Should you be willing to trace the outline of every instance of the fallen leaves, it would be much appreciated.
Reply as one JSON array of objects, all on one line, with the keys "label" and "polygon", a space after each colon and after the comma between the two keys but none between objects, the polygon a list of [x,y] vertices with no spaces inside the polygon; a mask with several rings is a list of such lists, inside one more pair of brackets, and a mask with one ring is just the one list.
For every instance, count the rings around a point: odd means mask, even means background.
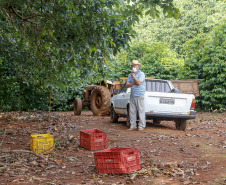
[{"label": "fallen leaves", "polygon": [[[118,124],[109,124],[109,117],[94,117],[89,114],[82,116],[73,116],[71,114],[51,114],[51,123],[47,122],[48,113],[42,112],[38,112],[24,113],[14,112],[4,114],[0,113],[0,142],[5,149],[18,150],[29,150],[30,145],[29,141],[31,133],[49,133],[54,136],[55,144],[55,151],[47,155],[42,155],[43,159],[30,153],[0,153],[0,183],[7,184],[8,180],[15,184],[26,182],[36,184],[65,184],[76,181],[79,184],[104,184],[109,185],[142,184],[172,184],[172,182],[184,185],[202,183],[201,179],[205,179],[205,174],[209,174],[214,170],[223,171],[223,164],[218,167],[214,160],[217,156],[224,159],[226,145],[225,136],[225,122],[217,118],[209,120],[206,118],[201,121],[195,120],[189,124],[188,130],[185,132],[176,131],[170,127],[162,127],[161,133],[155,126],[147,124],[147,132],[140,134],[135,131],[132,135],[128,133],[123,121]],[[79,131],[83,129],[90,129],[93,128],[99,128],[105,130],[108,135],[108,147],[128,147],[137,146],[140,152],[141,166],[141,170],[121,175],[117,175],[97,174],[95,170],[95,164],[92,151],[87,150],[79,146]],[[218,182],[224,183],[224,178]],[[214,154],[219,152],[219,156]],[[3,139],[4,133],[6,137]]]}]

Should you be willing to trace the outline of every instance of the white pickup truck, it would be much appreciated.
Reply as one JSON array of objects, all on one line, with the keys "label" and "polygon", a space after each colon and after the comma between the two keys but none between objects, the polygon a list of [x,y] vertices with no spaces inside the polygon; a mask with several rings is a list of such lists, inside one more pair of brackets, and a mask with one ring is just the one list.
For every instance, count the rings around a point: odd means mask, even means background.
[{"label": "white pickup truck", "polygon": [[[160,124],[161,120],[173,120],[176,124],[176,129],[181,130],[186,130],[187,121],[186,120],[190,119],[194,119],[196,116],[195,108],[196,102],[194,94],[186,94],[182,93],[177,89],[174,88],[170,80],[154,79],[145,79],[146,90],[144,95],[146,119],[152,119],[154,123]],[[130,96],[131,92],[131,88],[127,88],[125,83],[120,90],[114,89],[115,96],[112,97],[110,101],[110,122],[118,122],[118,117],[127,117],[126,123],[129,128],[130,124],[129,111]]]}]

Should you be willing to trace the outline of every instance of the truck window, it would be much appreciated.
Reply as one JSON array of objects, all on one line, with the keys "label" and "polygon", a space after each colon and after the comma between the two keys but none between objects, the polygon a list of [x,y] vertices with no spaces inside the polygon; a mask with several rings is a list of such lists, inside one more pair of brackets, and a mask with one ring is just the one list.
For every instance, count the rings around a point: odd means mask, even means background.
[{"label": "truck window", "polygon": [[167,82],[161,82],[161,87],[162,85],[161,90],[161,92],[165,92],[170,93],[171,91],[169,86]]},{"label": "truck window", "polygon": [[171,92],[170,87],[168,83],[163,81],[146,81],[146,91],[153,92],[165,92],[169,93]]}]

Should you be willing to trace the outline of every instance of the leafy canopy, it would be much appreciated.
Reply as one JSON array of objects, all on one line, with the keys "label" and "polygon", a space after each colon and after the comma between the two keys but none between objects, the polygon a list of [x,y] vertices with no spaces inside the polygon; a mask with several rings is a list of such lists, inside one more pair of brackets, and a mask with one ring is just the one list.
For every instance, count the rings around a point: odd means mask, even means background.
[{"label": "leafy canopy", "polygon": [[[56,91],[53,98],[59,102],[64,99],[63,95],[59,97],[58,90],[65,88],[65,84],[71,87],[65,91],[70,92],[81,91],[81,83],[86,84],[97,79],[101,78],[101,74],[111,58],[115,54],[123,48],[128,48],[130,39],[136,34],[132,27],[139,19],[144,14],[159,18],[160,12],[157,7],[161,8],[166,16],[177,18],[179,17],[179,11],[174,6],[172,0],[77,0],[0,0],[0,75],[1,91],[2,98],[0,102],[1,107],[11,106],[5,109],[26,109],[31,102],[42,101],[42,104],[33,108],[40,108],[47,104],[46,101],[48,99],[47,92],[49,86],[54,86]],[[32,93],[33,97],[22,98],[18,98]],[[97,71],[96,75],[93,71]]]},{"label": "leafy canopy", "polygon": [[[21,41],[24,47],[28,48],[30,53],[39,60],[56,58],[58,67],[63,67],[64,63],[61,59],[66,59],[71,62],[81,66],[92,61],[95,66],[101,58],[101,63],[105,62],[110,59],[111,54],[118,52],[120,48],[128,48],[128,42],[135,34],[131,26],[140,19],[138,16],[142,16],[144,9],[148,9],[145,13],[154,16],[159,16],[157,5],[164,9],[164,13],[170,17],[178,17],[178,10],[173,5],[171,0],[141,0],[137,1],[131,0],[124,1],[118,0],[80,0],[76,1],[70,0],[38,0],[34,1],[22,0],[1,0],[0,7],[0,19],[2,24],[7,23],[1,30],[3,38],[7,37],[7,30],[16,44]],[[49,63],[48,59],[45,65]]]},{"label": "leafy canopy", "polygon": [[112,79],[115,80],[119,78],[117,77],[127,77],[130,72],[131,74],[131,68],[129,64],[133,59],[136,59],[143,64],[142,65],[140,69],[144,72],[146,77],[150,77],[168,79],[176,79],[178,75],[178,74],[183,67],[184,65],[184,60],[178,56],[175,52],[170,49],[168,44],[161,42],[153,42],[149,43],[141,42],[134,42],[128,51],[124,50],[123,50],[116,56],[112,66],[113,74],[112,72],[113,76]]},{"label": "leafy canopy", "polygon": [[166,19],[162,13],[158,19],[153,19],[149,16],[146,16],[141,19],[139,23],[135,24],[134,28],[138,35],[134,42],[164,42],[169,44],[171,49],[175,50],[177,53],[182,54],[182,50],[183,44],[188,40],[193,38],[197,36],[197,34],[206,33],[210,31],[212,27],[218,24],[223,21],[226,17],[225,11],[226,9],[226,1],[224,0],[174,0],[175,5],[180,11],[180,16],[177,20],[173,19]]}]

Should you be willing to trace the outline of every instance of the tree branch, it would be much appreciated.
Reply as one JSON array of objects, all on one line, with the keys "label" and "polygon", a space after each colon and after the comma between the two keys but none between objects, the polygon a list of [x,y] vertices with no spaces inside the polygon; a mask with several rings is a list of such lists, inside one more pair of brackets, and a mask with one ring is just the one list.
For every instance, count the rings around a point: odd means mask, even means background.
[{"label": "tree branch", "polygon": [[9,15],[5,8],[2,9],[4,10],[6,14],[13,26],[14,26],[12,18],[10,15],[10,13]]},{"label": "tree branch", "polygon": [[37,17],[42,15],[33,15],[29,17],[24,17],[17,13],[11,4],[9,7],[12,11],[12,13],[13,13],[19,18],[24,21],[30,22],[33,23],[35,23],[29,20],[30,19]]}]

